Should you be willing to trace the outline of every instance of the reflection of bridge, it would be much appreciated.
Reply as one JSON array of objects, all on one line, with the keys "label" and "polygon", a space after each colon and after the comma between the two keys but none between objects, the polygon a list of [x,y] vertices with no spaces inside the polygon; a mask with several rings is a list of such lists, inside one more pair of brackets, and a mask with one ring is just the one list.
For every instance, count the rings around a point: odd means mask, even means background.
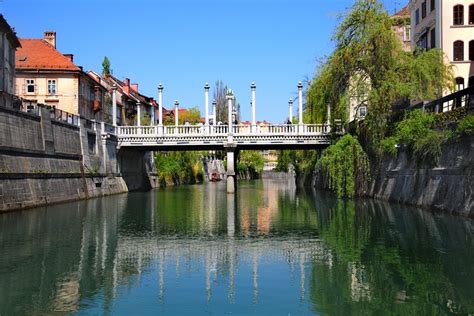
[{"label": "reflection of bridge", "polygon": [[[225,125],[217,124],[216,101],[213,102],[213,113],[209,116],[209,85],[205,84],[205,115],[204,124],[196,125],[178,125],[179,120],[178,101],[176,101],[174,111],[175,125],[163,125],[163,116],[162,99],[163,85],[159,85],[159,99],[158,122],[156,126],[155,114],[152,110],[151,125],[147,126],[141,126],[141,105],[137,103],[137,126],[116,126],[116,110],[117,112],[115,89],[113,91],[113,129],[118,139],[118,148],[124,148],[149,151],[156,150],[176,151],[180,150],[227,150],[227,192],[232,194],[235,190],[235,173],[238,151],[242,149],[252,149],[256,150],[269,149],[312,149],[326,147],[330,141],[330,132],[342,132],[339,126],[331,126],[329,116],[326,124],[303,124],[303,104],[302,85],[301,81],[298,85],[298,124],[257,125],[255,116],[256,104],[255,97],[256,87],[253,82],[251,86],[252,96],[252,121],[250,125],[237,124],[234,104],[234,97],[231,91],[227,94],[227,120]],[[293,119],[292,100],[289,100],[289,120]]]}]

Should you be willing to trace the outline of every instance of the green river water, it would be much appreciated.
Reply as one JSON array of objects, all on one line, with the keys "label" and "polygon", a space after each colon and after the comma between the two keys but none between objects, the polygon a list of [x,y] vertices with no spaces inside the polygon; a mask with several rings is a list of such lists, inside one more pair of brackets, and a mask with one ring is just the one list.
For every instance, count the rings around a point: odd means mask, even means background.
[{"label": "green river water", "polygon": [[58,205],[0,215],[0,315],[198,315],[449,315],[453,314],[474,315],[474,221],[435,214],[419,209],[370,200],[341,201],[326,193],[298,190],[290,180],[240,181],[236,195],[226,195],[225,183],[171,187],[144,193],[133,193]]}]

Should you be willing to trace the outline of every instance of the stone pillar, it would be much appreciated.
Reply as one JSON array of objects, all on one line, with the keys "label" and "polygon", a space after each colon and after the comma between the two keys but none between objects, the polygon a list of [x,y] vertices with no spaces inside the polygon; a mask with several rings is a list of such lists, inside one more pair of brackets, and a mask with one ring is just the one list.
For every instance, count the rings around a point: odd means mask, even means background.
[{"label": "stone pillar", "polygon": [[227,181],[227,193],[231,194],[235,193],[236,181],[236,176],[234,166],[236,160],[235,149],[234,147],[231,147],[227,148],[227,175],[226,173]]},{"label": "stone pillar", "polygon": [[158,99],[159,107],[159,126],[161,127],[163,124],[163,97],[162,97],[164,86],[160,83],[158,86],[158,93],[159,101]]},{"label": "stone pillar", "polygon": [[298,124],[302,125],[303,123],[303,101],[302,90],[303,86],[301,80],[298,84],[298,105],[299,117]]},{"label": "stone pillar", "polygon": [[251,87],[252,108],[252,125],[251,129],[253,133],[256,129],[256,86],[254,82],[252,82]]},{"label": "stone pillar", "polygon": [[291,98],[288,102],[289,110],[289,121],[292,122],[292,120],[293,114],[292,116],[293,110],[293,101]]},{"label": "stone pillar", "polygon": [[178,110],[179,104],[180,103],[176,100],[174,104],[175,106],[175,125],[177,128],[178,124],[178,118],[179,112]]},{"label": "stone pillar", "polygon": [[154,126],[155,124],[155,110],[156,110],[153,104],[153,99],[151,105],[150,109],[151,113],[150,111],[150,118],[151,116],[150,122],[150,126]]},{"label": "stone pillar", "polygon": [[204,87],[205,93],[205,122],[206,132],[209,124],[209,85],[207,82]]},{"label": "stone pillar", "polygon": [[213,125],[216,126],[217,124],[216,110],[217,102],[214,98],[212,104],[212,106],[213,110],[212,108],[213,114]]},{"label": "stone pillar", "polygon": [[141,126],[141,103],[138,101],[136,105],[137,107],[137,126]]},{"label": "stone pillar", "polygon": [[112,89],[112,122],[113,126],[117,126],[117,111],[116,94],[117,88],[116,84],[113,84]]}]

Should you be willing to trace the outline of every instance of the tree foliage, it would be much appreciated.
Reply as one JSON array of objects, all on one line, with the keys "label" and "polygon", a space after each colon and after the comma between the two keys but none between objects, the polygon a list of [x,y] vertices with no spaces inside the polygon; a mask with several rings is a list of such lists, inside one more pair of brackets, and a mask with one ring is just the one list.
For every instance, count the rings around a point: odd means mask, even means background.
[{"label": "tree foliage", "polygon": [[323,174],[323,179],[327,184],[329,189],[337,193],[338,197],[352,197],[356,195],[357,189],[366,188],[370,175],[370,170],[368,157],[356,138],[348,134],[340,139],[336,144],[332,145],[323,151],[321,158],[316,164],[316,168],[320,170]]},{"label": "tree foliage", "polygon": [[110,62],[107,56],[105,56],[102,63],[102,75],[105,77],[111,74],[111,68]]},{"label": "tree foliage", "polygon": [[264,165],[264,160],[262,155],[260,151],[244,150],[239,153],[237,165],[237,172],[241,177],[245,177],[251,179],[258,178],[261,173],[262,173]]},{"label": "tree foliage", "polygon": [[358,0],[338,27],[333,38],[336,45],[335,51],[320,65],[308,91],[307,109],[311,122],[320,123],[327,119],[327,105],[331,105],[331,119],[337,118],[347,122],[349,104],[364,104],[368,106],[368,114],[359,133],[371,151],[375,151],[386,134],[391,106],[396,101],[404,98],[419,99],[432,99],[441,95],[443,91],[452,86],[452,72],[450,67],[444,64],[444,56],[441,51],[434,49],[427,52],[419,51],[415,53],[404,52],[400,42],[392,28],[394,21],[377,0]]}]

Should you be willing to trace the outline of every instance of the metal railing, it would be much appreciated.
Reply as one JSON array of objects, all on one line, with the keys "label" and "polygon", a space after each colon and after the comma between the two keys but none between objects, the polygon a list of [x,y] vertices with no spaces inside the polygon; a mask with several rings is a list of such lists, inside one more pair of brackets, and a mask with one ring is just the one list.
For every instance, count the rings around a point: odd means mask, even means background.
[{"label": "metal railing", "polygon": [[468,109],[474,109],[474,85],[465,89],[457,91],[453,93],[439,99],[427,103],[421,102],[406,109],[408,110],[419,109],[423,109],[426,111],[436,113],[448,112],[458,108],[465,107]]}]

